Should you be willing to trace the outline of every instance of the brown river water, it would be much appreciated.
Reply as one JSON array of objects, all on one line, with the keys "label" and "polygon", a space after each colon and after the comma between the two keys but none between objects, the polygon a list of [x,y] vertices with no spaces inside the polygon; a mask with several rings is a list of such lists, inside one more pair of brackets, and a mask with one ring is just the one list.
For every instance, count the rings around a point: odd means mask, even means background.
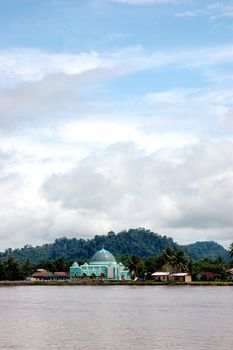
[{"label": "brown river water", "polygon": [[233,350],[233,287],[152,286],[23,286],[21,287],[0,287],[0,349],[35,350],[65,349],[76,350],[135,350],[140,349],[149,350],[153,349],[164,350],[192,350],[196,349],[205,350]]}]

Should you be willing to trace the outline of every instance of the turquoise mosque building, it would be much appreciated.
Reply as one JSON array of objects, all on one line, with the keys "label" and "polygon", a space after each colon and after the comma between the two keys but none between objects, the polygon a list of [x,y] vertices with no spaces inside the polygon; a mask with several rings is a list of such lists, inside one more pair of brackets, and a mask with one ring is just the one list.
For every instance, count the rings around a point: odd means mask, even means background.
[{"label": "turquoise mosque building", "polygon": [[70,269],[70,279],[77,278],[82,278],[86,277],[95,278],[103,278],[107,280],[130,280],[131,278],[130,272],[128,271],[122,263],[117,264],[115,257],[108,251],[103,248],[95,253],[92,257],[89,264],[85,263],[79,266],[78,262],[74,262]]}]

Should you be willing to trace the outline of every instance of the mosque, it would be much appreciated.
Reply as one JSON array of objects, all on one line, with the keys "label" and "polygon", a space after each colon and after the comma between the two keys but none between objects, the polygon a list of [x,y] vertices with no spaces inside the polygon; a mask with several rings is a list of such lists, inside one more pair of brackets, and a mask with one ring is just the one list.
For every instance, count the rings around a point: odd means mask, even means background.
[{"label": "mosque", "polygon": [[88,277],[93,278],[97,277],[106,279],[107,280],[130,280],[131,278],[130,272],[128,271],[122,263],[117,264],[115,257],[108,251],[103,248],[96,252],[92,257],[89,264],[85,263],[79,266],[77,262],[74,262],[70,269],[70,278],[81,278]]}]

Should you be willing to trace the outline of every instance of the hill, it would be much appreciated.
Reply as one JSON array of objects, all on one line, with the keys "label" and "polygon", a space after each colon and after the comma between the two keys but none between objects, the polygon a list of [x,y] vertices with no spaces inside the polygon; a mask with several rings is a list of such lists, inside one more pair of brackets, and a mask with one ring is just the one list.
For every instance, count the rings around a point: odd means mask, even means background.
[{"label": "hill", "polygon": [[219,256],[226,260],[227,256],[227,251],[221,246],[214,242],[199,242],[184,246],[180,246],[174,242],[172,238],[166,236],[162,236],[149,230],[142,228],[135,229],[131,229],[127,231],[123,231],[117,234],[111,231],[106,235],[97,235],[92,239],[79,239],[75,238],[69,239],[65,237],[56,239],[54,243],[34,247],[27,245],[20,249],[7,249],[4,253],[0,253],[0,259],[3,260],[10,256],[14,258],[19,263],[23,263],[28,259],[37,264],[43,261],[49,260],[53,261],[59,258],[62,258],[68,261],[80,261],[78,262],[88,261],[95,252],[104,246],[107,250],[111,251],[113,255],[118,256],[126,254],[131,255],[135,255],[141,258],[146,258],[157,255],[168,246],[175,250],[182,249],[194,260],[198,260],[206,258],[216,259]]},{"label": "hill", "polygon": [[198,242],[191,244],[183,246],[184,249],[186,253],[193,261],[197,261],[205,258],[206,257],[213,260],[219,257],[220,257],[224,260],[228,261],[229,260],[229,256],[227,250],[217,243],[213,241],[207,241],[199,242],[198,240]]}]

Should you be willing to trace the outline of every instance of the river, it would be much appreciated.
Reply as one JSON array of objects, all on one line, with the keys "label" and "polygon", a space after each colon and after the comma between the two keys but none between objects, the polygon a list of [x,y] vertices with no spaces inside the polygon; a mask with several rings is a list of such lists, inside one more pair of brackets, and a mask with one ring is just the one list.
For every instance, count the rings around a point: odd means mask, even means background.
[{"label": "river", "polygon": [[161,350],[207,350],[233,350],[233,287],[189,286],[27,286],[21,287],[0,287],[0,349],[35,350],[69,349],[82,350],[135,350],[139,349],[148,350],[156,349]]}]

